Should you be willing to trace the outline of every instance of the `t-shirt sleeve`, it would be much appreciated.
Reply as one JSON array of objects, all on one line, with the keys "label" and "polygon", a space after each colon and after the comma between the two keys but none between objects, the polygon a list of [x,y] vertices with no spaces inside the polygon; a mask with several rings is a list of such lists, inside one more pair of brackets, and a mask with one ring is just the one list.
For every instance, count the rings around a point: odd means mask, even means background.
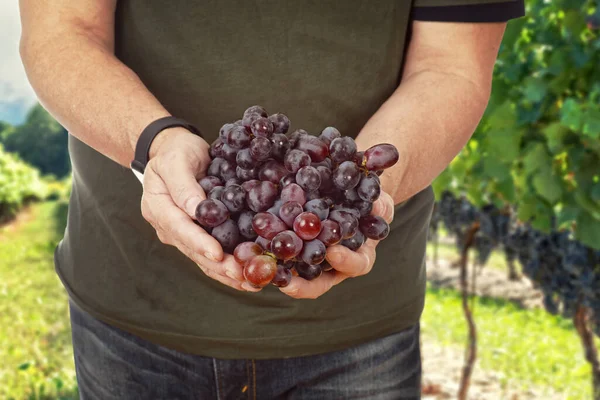
[{"label": "t-shirt sleeve", "polygon": [[415,0],[412,15],[413,20],[445,22],[505,22],[525,15],[525,9],[524,0]]}]

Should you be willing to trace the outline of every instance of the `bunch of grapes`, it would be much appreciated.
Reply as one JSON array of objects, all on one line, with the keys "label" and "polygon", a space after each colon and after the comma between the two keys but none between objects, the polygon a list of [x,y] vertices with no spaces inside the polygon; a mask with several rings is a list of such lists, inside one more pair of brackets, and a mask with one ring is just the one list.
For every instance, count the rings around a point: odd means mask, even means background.
[{"label": "bunch of grapes", "polygon": [[325,128],[318,137],[299,129],[288,134],[290,123],[288,117],[280,113],[269,115],[261,106],[252,106],[245,111],[241,120],[223,125],[218,138],[210,146],[211,163],[205,176],[199,182],[208,197],[196,208],[196,219],[243,268],[243,273],[247,282],[256,287],[263,287],[271,283],[280,287],[287,286],[294,275],[311,281],[332,268],[325,260],[326,247],[340,244],[352,250],[358,250],[367,238],[378,240],[384,239],[389,233],[388,223],[379,216],[371,215],[373,203],[381,194],[379,175],[398,161],[399,153],[392,144],[379,144],[359,153],[352,137],[342,137],[339,131],[332,127]]}]

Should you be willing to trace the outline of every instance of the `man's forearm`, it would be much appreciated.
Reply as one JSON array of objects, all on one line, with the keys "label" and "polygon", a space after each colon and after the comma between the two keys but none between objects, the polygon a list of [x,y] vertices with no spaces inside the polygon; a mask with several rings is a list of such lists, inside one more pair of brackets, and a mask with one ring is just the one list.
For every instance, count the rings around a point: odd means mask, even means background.
[{"label": "man's forearm", "polygon": [[105,155],[127,167],[132,159],[136,140],[143,128],[155,119],[169,115],[167,111],[147,89],[136,75],[112,54],[112,44],[107,44],[95,37],[93,33],[74,25],[45,36],[34,34],[24,36],[21,42],[21,54],[29,79],[41,102],[71,134]]},{"label": "man's forearm", "polygon": [[396,146],[400,154],[399,162],[393,167],[385,171],[382,177],[382,188],[391,195],[397,205],[425,188],[441,173],[467,142],[481,119],[489,97],[489,90],[476,85],[467,79],[457,75],[426,70],[412,75],[404,80],[402,84],[367,123],[356,140],[359,150],[364,150],[373,145],[380,143],[390,143]]}]

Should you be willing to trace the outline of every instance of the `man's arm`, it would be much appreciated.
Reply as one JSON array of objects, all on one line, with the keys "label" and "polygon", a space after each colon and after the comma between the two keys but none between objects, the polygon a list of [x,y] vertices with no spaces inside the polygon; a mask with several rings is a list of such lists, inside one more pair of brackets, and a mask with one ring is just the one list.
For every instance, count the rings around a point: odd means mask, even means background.
[{"label": "man's arm", "polygon": [[[400,154],[399,163],[385,171],[381,178],[383,192],[374,205],[373,214],[380,215],[389,222],[393,215],[393,206],[407,199],[427,187],[447,166],[467,142],[480,121],[490,96],[493,69],[506,23],[464,23],[414,22],[413,35],[409,48],[402,83],[394,93],[380,108],[362,129],[356,140],[359,150],[364,150],[376,144],[389,143],[395,145]],[[289,286],[280,290],[294,298],[316,298],[349,277],[355,277],[369,273],[375,261],[377,241],[369,239],[355,252],[339,245],[327,248],[327,260],[335,270],[314,281],[310,281],[294,278]]]},{"label": "man's arm", "polygon": [[396,91],[367,123],[356,140],[359,149],[364,150],[375,144],[387,142],[395,145],[400,153],[399,163],[382,174],[383,189],[389,193],[396,204],[405,200],[427,187],[447,166],[468,141],[482,117],[490,96],[493,69],[506,23],[459,23],[415,22],[413,26],[413,36],[408,53],[402,83]]},{"label": "man's arm", "polygon": [[[71,134],[96,150],[127,167],[134,156],[135,145],[142,130],[152,121],[170,114],[143,84],[137,75],[114,56],[114,17],[116,0],[57,0],[51,1],[20,0],[23,33],[20,47],[22,59],[29,79],[41,102]],[[199,265],[207,275],[237,289],[242,289],[243,278],[240,266],[229,256],[224,256],[222,248],[214,238],[192,222],[196,206],[206,196],[196,181],[210,161],[207,142],[181,128],[172,128],[159,133],[150,150],[151,157],[144,174],[144,190],[141,207],[143,216],[154,226],[161,241],[176,247]]]}]

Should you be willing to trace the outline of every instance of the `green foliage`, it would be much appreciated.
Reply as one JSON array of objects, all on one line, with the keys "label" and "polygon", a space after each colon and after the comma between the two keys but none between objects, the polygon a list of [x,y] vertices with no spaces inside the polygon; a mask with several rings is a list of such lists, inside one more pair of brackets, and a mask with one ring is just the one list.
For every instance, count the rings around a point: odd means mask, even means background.
[{"label": "green foliage", "polygon": [[527,4],[527,17],[509,22],[503,41],[494,74],[493,93],[484,117],[470,143],[433,185],[439,195],[445,188],[466,194],[469,200],[479,206],[490,201],[500,206],[510,203],[517,206],[519,219],[531,222],[533,227],[546,232],[552,229],[574,228],[577,238],[588,246],[600,249],[600,93],[600,32],[591,21],[598,14],[596,2],[581,0],[561,0],[549,2],[542,0],[529,0]]},{"label": "green foliage", "polygon": [[0,222],[4,221],[13,217],[22,205],[29,200],[40,199],[44,198],[46,194],[46,187],[43,181],[40,179],[39,172],[34,168],[21,161],[18,156],[6,153],[0,144]]},{"label": "green foliage", "polygon": [[24,124],[17,126],[0,137],[7,151],[18,153],[22,159],[38,168],[44,174],[51,174],[59,178],[67,176],[70,171],[70,163],[67,143],[68,135],[65,129],[48,114],[46,110],[38,104],[31,109]]}]

